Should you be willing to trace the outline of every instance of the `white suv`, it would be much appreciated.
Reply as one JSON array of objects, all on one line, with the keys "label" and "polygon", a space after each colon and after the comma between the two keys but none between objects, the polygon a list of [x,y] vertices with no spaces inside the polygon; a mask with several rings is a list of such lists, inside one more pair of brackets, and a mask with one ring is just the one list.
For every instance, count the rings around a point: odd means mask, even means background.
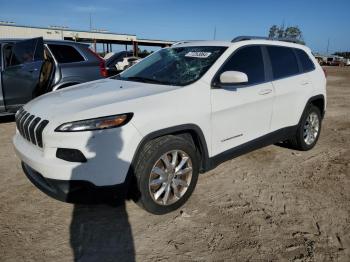
[{"label": "white suv", "polygon": [[257,148],[283,141],[300,150],[309,150],[314,146],[319,137],[326,106],[326,76],[307,47],[290,42],[239,37],[230,42],[209,41],[181,43],[160,50],[115,77],[82,84],[44,95],[25,105],[16,115],[17,131],[13,141],[17,153],[27,176],[36,186],[54,198],[69,202],[75,202],[90,196],[96,197],[101,190],[127,187],[130,194],[144,209],[155,214],[165,214],[183,205],[194,190],[199,174],[212,169],[222,162]]}]

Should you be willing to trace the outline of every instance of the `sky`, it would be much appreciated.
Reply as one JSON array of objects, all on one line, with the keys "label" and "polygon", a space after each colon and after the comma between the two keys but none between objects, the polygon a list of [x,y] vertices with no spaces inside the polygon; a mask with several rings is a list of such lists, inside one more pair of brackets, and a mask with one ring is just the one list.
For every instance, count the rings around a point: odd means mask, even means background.
[{"label": "sky", "polygon": [[90,13],[92,18],[92,28],[106,29],[111,32],[131,34],[136,34],[138,38],[170,40],[213,40],[216,27],[216,40],[230,40],[239,35],[267,36],[269,28],[274,24],[289,26],[299,26],[303,33],[306,44],[316,52],[325,53],[329,39],[329,52],[342,51],[350,51],[350,0],[239,0],[153,0],[107,0],[101,1],[83,0],[64,0],[56,1],[46,0],[42,1],[36,0],[29,1],[19,0],[0,0],[0,20],[12,21],[19,25],[46,26],[52,25],[67,26],[72,29],[89,30],[90,26]]}]

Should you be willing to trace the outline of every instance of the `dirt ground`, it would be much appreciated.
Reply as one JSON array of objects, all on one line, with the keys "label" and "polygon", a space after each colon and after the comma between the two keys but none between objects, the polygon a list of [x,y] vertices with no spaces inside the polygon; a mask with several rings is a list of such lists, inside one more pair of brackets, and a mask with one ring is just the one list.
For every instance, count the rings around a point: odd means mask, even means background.
[{"label": "dirt ground", "polygon": [[269,146],[224,163],[212,171],[200,176],[197,188],[187,204],[183,208],[168,215],[158,216],[148,214],[132,202],[128,202],[118,207],[103,205],[87,206],[62,203],[48,197],[35,188],[22,173],[19,160],[15,156],[10,139],[16,130],[13,122],[0,123],[0,261],[171,261],[350,261],[350,68],[328,68],[328,107],[320,139],[316,147],[309,152],[299,152],[277,146]]}]

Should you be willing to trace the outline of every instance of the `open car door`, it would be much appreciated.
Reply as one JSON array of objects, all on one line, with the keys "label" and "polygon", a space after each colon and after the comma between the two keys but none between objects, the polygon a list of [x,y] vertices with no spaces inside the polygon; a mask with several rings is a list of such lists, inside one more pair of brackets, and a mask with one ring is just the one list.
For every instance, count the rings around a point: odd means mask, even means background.
[{"label": "open car door", "polygon": [[36,90],[39,84],[40,76],[44,60],[44,47],[43,38],[40,37],[16,42],[17,43],[9,43],[3,46],[4,64],[4,68],[2,72],[2,81],[3,93],[6,110],[8,112],[16,112],[19,107],[34,98]]}]

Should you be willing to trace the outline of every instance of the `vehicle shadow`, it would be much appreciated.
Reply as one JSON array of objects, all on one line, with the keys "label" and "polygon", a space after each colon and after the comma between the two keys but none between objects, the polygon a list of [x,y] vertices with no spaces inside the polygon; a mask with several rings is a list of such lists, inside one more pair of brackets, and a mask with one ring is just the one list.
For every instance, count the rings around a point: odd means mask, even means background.
[{"label": "vehicle shadow", "polygon": [[[110,203],[113,198],[110,192],[99,192],[89,191],[83,201],[73,200],[81,204],[75,204],[72,214],[72,219],[70,227],[70,242],[74,255],[74,261],[135,261],[135,254],[133,236],[125,205],[126,198],[123,192],[116,198],[112,206]],[[117,157],[122,148],[122,140],[119,131],[111,137],[111,132],[102,131],[95,135],[99,137],[98,143],[94,134],[87,142],[88,151],[95,153],[93,158],[88,158],[87,162],[75,168],[72,173],[72,179],[79,179],[86,174],[86,167],[97,176],[103,176],[102,172],[107,170],[112,175],[117,170],[130,165]],[[99,166],[93,164],[98,161]],[[70,188],[74,191],[76,189]]]},{"label": "vehicle shadow", "polygon": [[128,219],[124,204],[118,207],[113,207],[106,205],[75,205],[74,207],[70,229],[70,241],[74,256],[74,261],[135,261],[135,253],[132,233]]},{"label": "vehicle shadow", "polygon": [[293,145],[287,141],[282,141],[284,142],[279,142],[275,144],[274,145],[279,147],[293,150],[297,150],[293,147]]},{"label": "vehicle shadow", "polygon": [[3,123],[7,123],[14,122],[15,120],[15,116],[13,115],[7,115],[5,116],[0,116],[0,124]]}]

